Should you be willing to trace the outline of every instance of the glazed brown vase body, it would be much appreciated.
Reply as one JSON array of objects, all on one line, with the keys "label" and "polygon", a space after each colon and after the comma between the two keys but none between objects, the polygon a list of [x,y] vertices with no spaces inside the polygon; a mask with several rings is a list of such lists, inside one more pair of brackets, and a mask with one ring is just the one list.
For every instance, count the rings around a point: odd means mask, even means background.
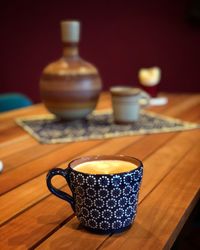
[{"label": "glazed brown vase body", "polygon": [[40,81],[40,91],[42,100],[49,111],[60,118],[69,120],[85,118],[88,114],[92,112],[96,106],[102,86],[101,80],[97,69],[91,64],[80,58],[78,51],[79,29],[79,23],[73,27],[73,21],[69,22],[63,22],[61,26],[63,45],[63,57],[56,61],[51,63],[44,68]]}]

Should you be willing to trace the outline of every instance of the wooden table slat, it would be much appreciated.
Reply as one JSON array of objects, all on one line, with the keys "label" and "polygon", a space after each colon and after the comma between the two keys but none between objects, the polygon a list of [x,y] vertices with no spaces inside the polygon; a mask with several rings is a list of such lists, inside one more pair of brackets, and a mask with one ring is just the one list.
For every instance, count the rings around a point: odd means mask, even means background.
[{"label": "wooden table slat", "polygon": [[[0,188],[0,194],[2,194],[17,186],[22,184],[31,179],[38,176],[43,173],[54,167],[59,166],[62,162],[66,168],[66,162],[75,157],[76,155],[77,157],[81,154],[86,151],[87,153],[93,154],[97,154],[97,152],[102,152],[102,154],[108,154],[110,148],[113,153],[115,150],[115,146],[117,147],[117,151],[121,147],[125,147],[131,144],[140,139],[140,136],[137,136],[133,138],[126,138],[128,137],[110,139],[103,142],[100,140],[94,140],[67,144],[66,146],[58,148],[49,154],[37,158],[25,164],[11,170],[7,172],[0,176],[0,181],[2,184]],[[108,148],[105,153],[105,147],[109,147]],[[88,153],[88,148],[90,150]],[[93,149],[89,148],[93,147]]]},{"label": "wooden table slat", "polygon": [[[147,158],[144,162],[144,175],[142,184],[140,192],[139,201],[141,202],[153,189],[159,185],[161,179],[164,179],[167,175],[176,165],[176,164],[180,162],[184,155],[188,153],[192,149],[194,144],[200,141],[197,139],[200,133],[199,131],[193,131],[193,136],[191,139],[191,134],[187,134],[183,133],[176,137],[170,141],[170,145],[166,144],[158,150],[157,149],[156,153]],[[79,228],[79,224],[75,218],[60,229],[50,237],[46,241],[45,245],[45,249],[48,249],[48,247],[51,243],[56,238],[57,245],[63,245],[63,241],[61,240],[59,244],[59,239],[62,239],[64,234],[67,239],[67,242],[71,242],[77,234],[77,229]],[[82,249],[94,249],[100,245],[106,238],[106,236],[102,237],[97,240],[96,235],[90,235],[91,244],[91,248],[88,246],[84,248],[84,244],[85,240],[88,236],[88,232],[81,230],[82,236],[78,237],[76,241],[73,245],[74,249],[78,249],[78,247],[82,246]],[[177,145],[177,141],[181,138],[182,146]],[[167,161],[162,161],[163,157],[167,158]],[[173,154],[176,152],[176,155]]]},{"label": "wooden table slat", "polygon": [[[179,162],[159,185],[149,194],[147,198],[143,200],[138,209],[138,214],[134,225],[130,231],[129,231],[121,237],[116,235],[116,236],[110,238],[104,242],[100,249],[132,249],[133,244],[138,249],[170,249],[173,243],[194,206],[195,202],[199,199],[200,191],[197,192],[199,186],[200,174],[200,169],[198,166],[200,151],[200,143],[198,142],[187,154],[187,158],[183,156],[183,159]],[[187,168],[189,164],[190,168]],[[188,207],[188,203],[191,205]]]},{"label": "wooden table slat", "polygon": [[24,135],[26,136],[22,136],[15,141],[12,141],[12,143],[8,143],[0,144],[0,159],[2,160],[7,157],[11,156],[11,157],[18,152],[22,152],[24,150],[36,146],[34,145],[38,145],[38,143],[35,139],[28,135]]},{"label": "wooden table slat", "polygon": [[[155,179],[150,176],[150,180],[148,179],[145,180],[145,176],[144,174],[144,178],[143,182],[144,184],[141,188],[140,197],[141,201],[145,196],[148,193],[157,185],[158,180],[156,178],[156,182],[155,183]],[[155,165],[155,163],[159,157],[159,156],[152,155],[144,161],[145,167],[146,167],[147,166],[150,168],[149,166],[153,166],[155,167],[151,169],[151,173],[157,172],[156,173],[158,174],[155,176],[165,175],[166,173],[164,172],[163,174],[163,171],[159,172],[158,169],[157,165]],[[160,156],[161,159],[166,153],[166,149],[168,149],[168,145],[164,145],[160,150],[161,153],[159,153],[157,150],[157,154],[158,154],[162,154]],[[189,136],[189,132],[187,132],[188,134],[188,136],[184,135],[187,133],[181,134],[179,134],[179,137],[185,137],[184,141],[188,141],[185,139]],[[174,164],[177,162],[175,161],[179,161],[179,159],[177,156],[175,159],[172,153],[172,158],[175,160]],[[187,144],[191,149],[191,139],[189,139]],[[172,160],[170,159],[169,158],[168,167],[170,167],[171,166]],[[183,154],[188,151],[186,147],[185,149],[180,156],[181,158]],[[177,137],[175,137],[174,140],[174,145],[177,145]],[[42,179],[44,180],[45,176],[43,174],[42,178],[40,179],[38,183],[41,183]],[[171,144],[171,154],[174,150],[174,146],[173,148]],[[160,165],[164,168],[167,163],[164,164]],[[193,139],[197,139],[198,138],[195,134]],[[44,201],[43,206],[46,207],[45,200]],[[132,149],[134,153],[135,148],[133,146]],[[147,169],[148,168],[145,168],[145,172],[147,173]],[[32,217],[35,217],[35,214],[33,213]],[[64,214],[63,217],[67,215],[65,214]],[[60,181],[61,178],[57,180]],[[145,185],[145,183],[147,183],[146,187]],[[192,132],[196,132],[198,131],[194,131]],[[148,175],[146,173],[146,175],[147,177]],[[32,240],[30,237],[30,241]],[[195,141],[192,142],[195,143]],[[41,189],[41,188],[42,187],[38,188]],[[80,244],[82,243],[80,242],[79,242]],[[45,188],[44,186],[43,189]],[[48,189],[47,192],[48,194]],[[30,208],[33,209],[35,208]],[[1,235],[1,231],[0,233]]]},{"label": "wooden table slat", "polygon": [[[6,171],[0,175],[0,190],[2,194],[0,198],[0,242],[0,249],[28,249],[37,247],[41,249],[110,249],[169,249],[177,236],[191,211],[200,197],[199,168],[195,168],[199,163],[200,145],[199,141],[200,131],[198,130],[160,134],[121,137],[112,139],[88,141],[57,145],[41,145],[15,124],[14,119],[21,116],[48,113],[42,104],[27,108],[13,111],[0,115],[0,157],[5,163]],[[95,235],[84,230],[79,224],[69,204],[50,194],[46,186],[45,180],[46,172],[51,168],[57,166],[65,168],[68,161],[78,156],[93,154],[125,154],[134,156],[144,160],[144,175],[140,193],[138,214],[132,228],[128,231],[118,235]],[[168,105],[156,107],[149,107],[148,110],[188,121],[200,121],[200,94],[170,94]],[[111,107],[111,101],[109,93],[103,93],[97,106],[98,110]],[[53,182],[57,187],[69,192],[70,191],[63,178],[56,176]]]},{"label": "wooden table slat", "polygon": [[[0,225],[13,217],[17,214],[31,206],[36,203],[41,199],[49,195],[49,191],[47,190],[45,178],[46,176],[46,171],[53,166],[49,165],[53,162],[53,158],[48,162],[46,162],[46,166],[45,173],[33,179],[28,182],[17,187],[15,189],[0,196],[0,204],[4,204],[0,208]],[[94,147],[100,141],[90,141],[90,144],[87,143],[83,149],[85,152],[87,144],[91,148],[93,144],[93,149],[87,150],[86,153],[82,153],[81,151],[77,152],[77,143],[74,148],[67,149],[68,157],[70,157],[70,149],[71,151],[71,157],[77,155],[79,156],[82,155],[104,154],[105,150],[105,146]],[[129,140],[131,144],[134,139],[132,138],[126,138],[122,137],[124,138],[120,138],[121,142],[122,143],[116,144],[116,149],[113,145],[113,140],[106,142],[112,146],[112,148],[108,146],[108,148],[112,149],[112,153],[127,146],[123,142],[123,140],[127,142]],[[6,188],[13,185],[13,181],[17,182],[17,178],[14,180],[13,178],[4,180],[4,185],[1,186],[2,190],[5,191],[4,188],[6,184]],[[30,165],[30,168],[26,175],[21,174],[19,177],[20,179],[28,175],[32,168],[34,172],[34,165]],[[58,178],[57,186],[59,187],[63,186],[63,182],[62,178]],[[58,154],[55,157],[56,160],[59,160]],[[63,155],[63,152],[58,151],[60,155]],[[3,174],[0,178],[1,179],[3,183]],[[66,169],[66,160],[64,164]],[[139,138],[135,137],[135,141]],[[8,205],[9,209],[5,209]],[[41,168],[41,165],[37,166]],[[5,183],[9,181],[11,183]],[[33,193],[33,195],[29,194]],[[20,200],[21,202],[17,202]],[[105,151],[108,152],[108,150]]]}]

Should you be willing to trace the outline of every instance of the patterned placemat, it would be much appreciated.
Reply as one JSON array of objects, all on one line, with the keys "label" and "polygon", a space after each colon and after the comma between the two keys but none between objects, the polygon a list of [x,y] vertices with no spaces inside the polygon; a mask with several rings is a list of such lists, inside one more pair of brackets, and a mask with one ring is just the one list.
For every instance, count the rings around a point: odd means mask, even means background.
[{"label": "patterned placemat", "polygon": [[113,122],[112,110],[104,110],[102,111],[95,111],[84,120],[66,121],[61,120],[57,119],[54,115],[43,115],[26,117],[18,118],[16,121],[18,125],[19,125],[29,133],[37,140],[42,143],[60,143],[84,140],[93,139],[109,138],[114,137],[130,135],[148,134],[178,131],[189,130],[189,129],[200,128],[200,124],[192,123],[183,121],[176,119],[163,116],[147,111],[142,111],[140,115],[140,119],[138,121],[128,125],[118,125]]}]

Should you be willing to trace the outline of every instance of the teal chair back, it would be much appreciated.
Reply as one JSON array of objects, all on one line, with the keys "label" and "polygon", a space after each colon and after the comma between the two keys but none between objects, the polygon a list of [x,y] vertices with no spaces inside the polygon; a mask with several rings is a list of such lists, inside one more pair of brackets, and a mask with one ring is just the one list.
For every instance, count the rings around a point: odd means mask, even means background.
[{"label": "teal chair back", "polygon": [[0,94],[0,112],[3,112],[11,110],[20,108],[29,106],[33,104],[31,100],[26,96],[20,93],[7,93],[5,94]]}]

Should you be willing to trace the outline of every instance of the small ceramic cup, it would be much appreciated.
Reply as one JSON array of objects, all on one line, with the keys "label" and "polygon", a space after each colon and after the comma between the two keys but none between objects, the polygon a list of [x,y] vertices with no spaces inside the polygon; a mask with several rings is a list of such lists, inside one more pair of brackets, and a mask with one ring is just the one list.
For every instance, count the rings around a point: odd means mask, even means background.
[{"label": "small ceramic cup", "polygon": [[124,124],[126,124],[138,121],[141,107],[145,107],[149,105],[150,101],[150,96],[145,92],[138,88],[128,87],[120,87],[116,86],[110,88],[111,95],[112,97],[113,115],[115,123]]},{"label": "small ceramic cup", "polygon": [[[50,170],[47,176],[47,185],[50,191],[51,192],[58,197],[70,203],[71,206],[81,224],[87,229],[96,233],[102,233],[106,234],[109,233],[120,232],[130,227],[135,218],[137,209],[139,191],[143,174],[143,165],[141,161],[135,158],[127,156],[121,156],[108,155],[106,156],[96,156],[84,157],[71,161],[66,169],[61,169],[57,168]],[[115,174],[88,174],[75,170],[75,167],[80,164],[90,161],[97,161],[96,165],[101,160],[117,160],[129,162],[134,164],[134,168],[128,172],[122,172]],[[65,178],[72,192],[72,196],[54,187],[51,182],[52,178],[57,175],[61,175]]]}]

